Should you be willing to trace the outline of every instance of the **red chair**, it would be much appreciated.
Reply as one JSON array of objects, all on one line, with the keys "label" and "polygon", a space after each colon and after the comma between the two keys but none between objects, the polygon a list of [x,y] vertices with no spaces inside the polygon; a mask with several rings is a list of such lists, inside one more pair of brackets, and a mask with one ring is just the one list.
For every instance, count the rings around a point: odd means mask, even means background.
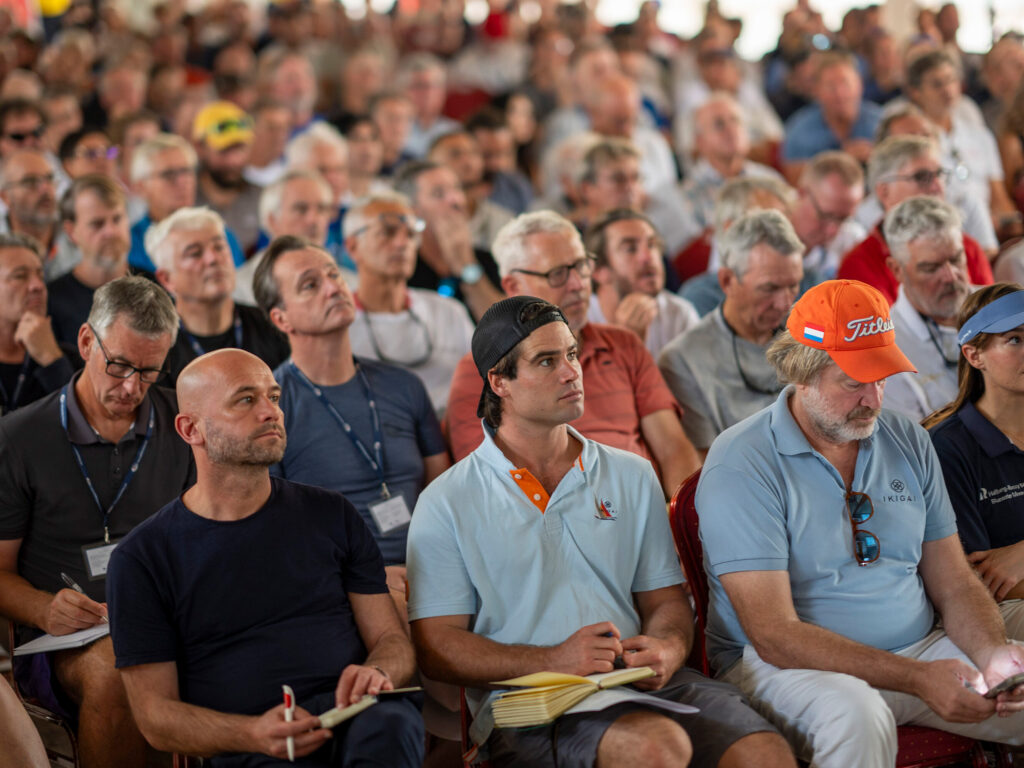
[{"label": "red chair", "polygon": [[[699,536],[699,520],[695,504],[695,496],[700,474],[700,469],[681,484],[671,499],[669,513],[671,529],[695,605],[696,621],[694,646],[687,664],[710,675],[704,634],[707,618],[709,591],[707,576],[703,564],[702,545]],[[974,768],[986,768],[988,764],[979,741],[945,731],[919,726],[899,726],[896,768],[924,768],[968,764]],[[996,745],[997,766],[1012,766],[1012,762],[1004,746]]]}]

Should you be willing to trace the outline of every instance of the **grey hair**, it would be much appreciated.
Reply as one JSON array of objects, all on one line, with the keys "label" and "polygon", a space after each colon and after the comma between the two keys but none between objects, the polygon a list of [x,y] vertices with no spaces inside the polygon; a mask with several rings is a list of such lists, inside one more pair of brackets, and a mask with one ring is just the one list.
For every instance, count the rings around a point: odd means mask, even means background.
[{"label": "grey hair", "polygon": [[304,169],[293,169],[287,171],[278,179],[265,187],[260,196],[258,204],[258,215],[261,228],[268,233],[271,233],[270,219],[271,215],[280,210],[286,186],[293,181],[302,179],[314,181],[320,190],[323,201],[330,205],[334,205],[334,197],[332,189],[323,176],[314,170]]},{"label": "grey hair", "polygon": [[346,239],[368,223],[366,213],[367,209],[375,205],[384,204],[399,205],[411,211],[412,205],[408,196],[399,192],[390,190],[381,190],[355,200],[346,212],[342,222],[343,238]]},{"label": "grey hair", "polygon": [[775,369],[780,383],[805,385],[813,383],[829,365],[834,364],[828,352],[822,349],[805,345],[792,336],[788,329],[783,329],[777,336],[766,351],[766,359]]},{"label": "grey hair", "polygon": [[722,265],[741,278],[747,271],[750,252],[755,246],[763,244],[786,256],[795,255],[802,260],[805,248],[788,219],[781,213],[775,210],[756,210],[740,216],[718,239],[718,243]]},{"label": "grey hair", "polygon": [[0,250],[22,248],[30,251],[42,260],[43,256],[42,250],[40,245],[34,238],[24,235],[9,232],[7,233],[0,233]]},{"label": "grey hair", "polygon": [[179,318],[168,293],[153,281],[137,276],[125,276],[107,283],[96,290],[87,321],[97,333],[105,332],[119,319],[123,320],[132,331],[151,339],[155,339],[168,334],[173,345],[177,337]]},{"label": "grey hair", "polygon": [[402,60],[397,75],[397,81],[400,87],[405,88],[412,74],[428,71],[438,71],[446,78],[446,71],[444,63],[437,57],[429,53],[422,52],[409,55]]},{"label": "grey hair", "polygon": [[639,160],[641,155],[639,148],[630,140],[617,137],[608,137],[600,140],[590,146],[579,161],[580,166],[573,175],[577,183],[585,182],[592,183],[596,180],[599,169],[610,163],[625,159],[632,158]]},{"label": "grey hair", "polygon": [[136,149],[133,155],[130,171],[130,179],[132,183],[137,183],[151,174],[153,161],[158,154],[171,150],[181,150],[186,156],[186,161],[194,170],[198,164],[196,152],[190,143],[182,137],[172,133],[160,133],[141,143]]},{"label": "grey hair", "polygon": [[521,267],[526,261],[525,240],[532,235],[544,233],[564,234],[571,242],[581,258],[586,252],[579,232],[572,222],[549,209],[519,215],[501,227],[494,239],[492,246],[492,254],[498,266],[501,277],[505,277],[513,270]]},{"label": "grey hair", "polygon": [[924,123],[932,128],[931,137],[937,140],[937,133],[932,122],[927,117],[921,109],[908,101],[885,109],[881,120],[876,130],[875,141],[877,145],[889,137],[892,126],[896,121],[909,117],[915,117],[921,119]]},{"label": "grey hair", "polygon": [[187,207],[179,209],[162,221],[150,227],[145,234],[144,242],[145,250],[158,269],[173,271],[174,254],[170,248],[169,237],[173,231],[193,232],[209,225],[217,227],[222,236],[226,237],[224,222],[220,215],[208,208],[204,207]]},{"label": "grey hair", "polygon": [[721,188],[716,196],[713,225],[716,232],[720,234],[726,230],[729,224],[748,212],[757,193],[763,192],[771,195],[780,201],[787,209],[792,207],[796,200],[796,191],[782,180],[767,176],[744,177],[728,181]]},{"label": "grey hair", "polygon": [[873,190],[877,185],[898,172],[902,166],[931,152],[937,153],[937,145],[929,138],[911,135],[892,136],[875,146],[870,156],[868,164],[868,179],[869,187]]},{"label": "grey hair", "polygon": [[895,207],[885,216],[883,230],[891,255],[902,264],[906,264],[909,257],[909,244],[919,238],[938,240],[947,239],[953,242],[962,242],[962,228],[960,216],[954,207],[939,198],[926,196],[915,196],[905,200]]},{"label": "grey hair", "polygon": [[318,146],[326,144],[340,149],[347,157],[348,153],[348,144],[344,137],[332,126],[319,120],[286,144],[284,152],[286,167],[291,168],[306,166],[311,162],[315,163]]},{"label": "grey hair", "polygon": [[738,101],[733,95],[726,91],[722,90],[718,90],[711,93],[702,104],[693,111],[692,119],[694,135],[699,135],[702,133],[700,126],[699,115],[709,106],[720,103],[730,106],[736,113],[739,118],[744,130],[747,131],[747,121]]}]

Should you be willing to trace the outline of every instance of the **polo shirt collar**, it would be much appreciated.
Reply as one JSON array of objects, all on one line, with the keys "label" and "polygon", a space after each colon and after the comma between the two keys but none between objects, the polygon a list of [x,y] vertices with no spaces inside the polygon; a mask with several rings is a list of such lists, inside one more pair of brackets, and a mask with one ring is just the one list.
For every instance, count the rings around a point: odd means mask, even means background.
[{"label": "polo shirt collar", "polygon": [[[496,444],[494,440],[495,431],[487,424],[486,420],[481,419],[481,423],[484,437],[482,442],[476,451],[477,456],[503,474],[507,474],[516,469],[512,462],[507,458]],[[582,445],[581,456],[584,468],[593,466],[595,458],[594,449],[590,441],[568,423],[566,427],[570,435],[579,441]]]},{"label": "polo shirt collar", "polygon": [[[81,374],[80,370],[71,380],[67,386],[68,435],[71,442],[78,445],[100,444],[106,442],[93,428],[87,420],[77,400],[75,385]],[[136,418],[131,430],[139,437],[144,437],[149,423],[146,418],[138,418],[139,413],[148,413],[150,401],[148,390],[137,411]]]},{"label": "polo shirt collar", "polygon": [[[782,391],[774,403],[770,407],[770,428],[774,437],[776,448],[783,455],[815,454],[817,453],[796,421],[789,407],[789,399],[795,391],[793,385],[787,385]],[[870,437],[860,440],[861,446],[870,445],[873,439],[874,432]]]},{"label": "polo shirt collar", "polygon": [[974,403],[968,402],[958,411],[958,415],[967,430],[990,458],[994,458],[1009,452],[1021,453],[1008,437],[978,411]]},{"label": "polo shirt collar", "polygon": [[898,290],[897,299],[892,308],[892,314],[897,315],[902,331],[910,333],[921,341],[928,341],[931,337],[925,322],[919,312],[915,309],[906,295],[903,285],[901,284]]}]

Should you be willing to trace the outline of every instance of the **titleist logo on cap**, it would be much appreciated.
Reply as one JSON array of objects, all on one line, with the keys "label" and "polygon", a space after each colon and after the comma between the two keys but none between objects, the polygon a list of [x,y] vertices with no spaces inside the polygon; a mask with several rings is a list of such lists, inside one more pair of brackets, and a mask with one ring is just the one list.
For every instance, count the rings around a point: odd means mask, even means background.
[{"label": "titleist logo on cap", "polygon": [[847,328],[852,332],[851,335],[843,337],[845,342],[851,342],[860,337],[875,335],[884,333],[894,330],[894,325],[892,319],[872,316],[852,320],[847,323]]}]

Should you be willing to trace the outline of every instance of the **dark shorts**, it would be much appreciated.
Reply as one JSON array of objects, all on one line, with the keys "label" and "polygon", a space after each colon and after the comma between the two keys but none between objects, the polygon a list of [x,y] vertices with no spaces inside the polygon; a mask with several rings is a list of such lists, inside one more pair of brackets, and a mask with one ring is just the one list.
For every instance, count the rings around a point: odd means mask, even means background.
[{"label": "dark shorts", "polygon": [[709,679],[689,668],[683,668],[660,690],[652,695],[698,707],[700,712],[692,714],[676,714],[632,703],[621,704],[596,712],[567,715],[548,725],[521,729],[495,729],[486,745],[491,763],[497,768],[592,768],[596,761],[598,745],[606,730],[620,717],[640,710],[660,714],[672,719],[684,728],[693,746],[693,757],[690,765],[696,768],[714,768],[728,748],[741,738],[759,732],[777,732],[776,728],[753,710],[745,696],[733,685]]},{"label": "dark shorts", "polygon": [[[424,755],[424,728],[420,711],[423,697],[411,696],[406,698],[383,700],[333,729],[333,738],[315,752],[292,763],[260,754],[234,754],[215,756],[206,762],[213,768],[269,768],[273,766],[306,766],[310,768],[344,768],[348,766],[390,768],[420,768]],[[311,713],[320,713],[334,707],[334,691],[298,703]]]}]

